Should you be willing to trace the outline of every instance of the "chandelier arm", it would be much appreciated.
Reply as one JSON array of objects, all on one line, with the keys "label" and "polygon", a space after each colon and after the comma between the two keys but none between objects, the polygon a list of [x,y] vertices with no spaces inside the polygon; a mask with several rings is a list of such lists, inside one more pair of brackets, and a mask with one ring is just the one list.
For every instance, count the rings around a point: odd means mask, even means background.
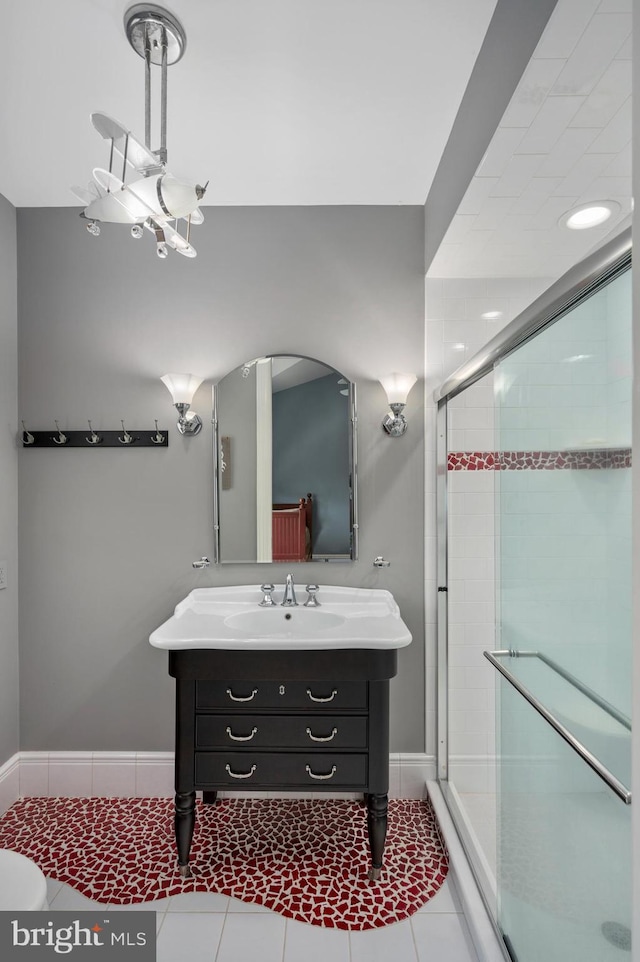
[{"label": "chandelier arm", "polygon": [[166,29],[162,27],[161,76],[161,134],[160,157],[161,163],[166,164],[167,160],[166,134],[167,132],[167,61],[168,45]]},{"label": "chandelier arm", "polygon": [[145,144],[147,148],[151,150],[151,53],[149,32],[150,26],[148,22],[144,24],[145,37],[144,56],[145,62]]},{"label": "chandelier arm", "polygon": [[128,153],[129,137],[129,133],[127,133],[125,137],[123,156],[122,178],[123,185],[126,180],[126,169]]}]

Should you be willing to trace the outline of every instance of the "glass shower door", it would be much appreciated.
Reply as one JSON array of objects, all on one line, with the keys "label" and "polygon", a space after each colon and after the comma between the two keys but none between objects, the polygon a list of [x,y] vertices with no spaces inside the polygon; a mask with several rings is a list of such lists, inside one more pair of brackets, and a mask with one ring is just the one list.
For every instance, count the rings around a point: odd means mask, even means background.
[{"label": "glass shower door", "polygon": [[494,646],[495,627],[494,532],[494,410],[493,371],[447,403],[447,557],[446,574],[448,691],[446,721],[448,735],[447,776],[441,786],[490,912],[495,915],[496,905],[495,685],[493,669],[483,656],[483,651]]},{"label": "glass shower door", "polygon": [[631,668],[631,271],[625,272],[501,361],[494,370],[497,464],[497,643],[491,660],[497,669],[497,920],[513,959],[519,962],[606,962],[623,959],[630,946],[631,890],[630,756]]}]

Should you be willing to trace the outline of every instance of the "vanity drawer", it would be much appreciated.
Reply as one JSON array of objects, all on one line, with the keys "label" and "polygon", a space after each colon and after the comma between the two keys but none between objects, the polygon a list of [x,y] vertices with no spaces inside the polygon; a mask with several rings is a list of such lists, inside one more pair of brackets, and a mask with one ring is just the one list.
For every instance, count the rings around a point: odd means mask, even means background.
[{"label": "vanity drawer", "polygon": [[290,753],[254,752],[245,753],[223,752],[195,752],[195,783],[197,788],[213,787],[218,788],[285,788],[301,790],[310,790],[318,788],[335,788],[355,790],[362,790],[367,788],[367,754],[353,754],[300,752]]},{"label": "vanity drawer", "polygon": [[330,682],[326,681],[312,681],[308,682],[292,681],[280,684],[275,681],[196,681],[196,709],[207,709],[218,710],[233,707],[234,711],[265,709],[296,710],[367,710],[367,681]]},{"label": "vanity drawer", "polygon": [[196,749],[216,749],[251,750],[257,748],[312,748],[316,750],[355,749],[366,750],[368,721],[366,716],[349,715],[345,716],[331,715],[263,715],[244,713],[240,714],[201,714],[196,716]]}]

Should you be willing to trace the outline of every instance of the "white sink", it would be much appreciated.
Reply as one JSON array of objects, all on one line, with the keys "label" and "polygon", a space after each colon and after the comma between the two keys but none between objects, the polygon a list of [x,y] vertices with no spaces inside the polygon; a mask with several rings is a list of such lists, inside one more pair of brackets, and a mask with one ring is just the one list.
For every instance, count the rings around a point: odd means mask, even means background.
[{"label": "white sink", "polygon": [[266,610],[246,610],[228,616],[224,621],[227,627],[257,636],[266,637],[291,638],[295,636],[312,637],[319,633],[344,625],[345,616],[319,608],[308,608],[302,607],[286,608],[275,606]]},{"label": "white sink", "polygon": [[154,647],[171,650],[192,649],[291,649],[402,648],[411,642],[411,634],[401,618],[399,609],[391,593],[385,590],[328,586],[321,586],[317,594],[320,607],[303,607],[306,592],[302,586],[297,586],[298,606],[286,608],[277,603],[282,597],[284,588],[275,588],[273,607],[261,607],[262,592],[258,586],[241,586],[195,589],[177,605],[172,616],[151,634],[150,642]]}]

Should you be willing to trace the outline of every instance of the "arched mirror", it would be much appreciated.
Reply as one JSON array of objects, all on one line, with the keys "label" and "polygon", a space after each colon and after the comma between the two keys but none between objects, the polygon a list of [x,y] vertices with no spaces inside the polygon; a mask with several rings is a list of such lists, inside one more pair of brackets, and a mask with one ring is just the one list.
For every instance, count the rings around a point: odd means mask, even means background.
[{"label": "arched mirror", "polygon": [[224,377],[213,389],[214,448],[214,511],[215,557],[216,563],[346,561],[357,558],[356,427],[355,385],[333,368],[314,359],[290,355],[274,355],[250,360]]}]

